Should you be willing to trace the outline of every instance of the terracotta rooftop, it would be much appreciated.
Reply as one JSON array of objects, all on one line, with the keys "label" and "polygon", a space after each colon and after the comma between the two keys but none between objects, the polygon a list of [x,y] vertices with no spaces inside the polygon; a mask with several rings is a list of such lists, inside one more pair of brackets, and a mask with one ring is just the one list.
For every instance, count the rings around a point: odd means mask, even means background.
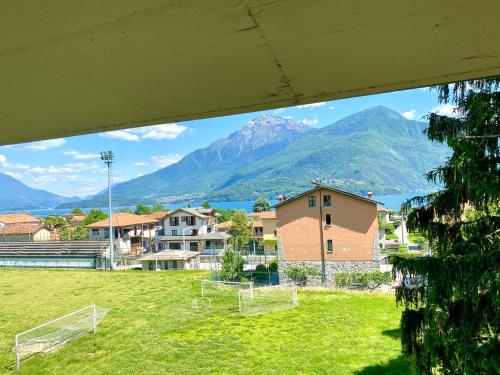
[{"label": "terracotta rooftop", "polygon": [[26,234],[34,234],[38,232],[38,231],[44,227],[41,224],[39,225],[23,223],[14,223],[4,226],[6,227],[0,228],[0,237],[5,234],[5,235]]},{"label": "terracotta rooftop", "polygon": [[24,213],[15,213],[11,214],[0,214],[0,222],[5,224],[20,223],[37,222],[41,223],[40,219],[31,215]]},{"label": "terracotta rooftop", "polygon": [[165,218],[168,214],[168,212],[162,211],[157,211],[150,214],[144,216],[148,217],[156,221],[159,221]]},{"label": "terracotta rooftop", "polygon": [[[263,227],[263,222],[264,221],[256,219],[258,220],[248,220],[248,226],[257,227]],[[222,223],[219,223],[217,226],[219,230],[225,230],[231,227],[232,223],[232,221],[230,220]]]},{"label": "terracotta rooftop", "polygon": [[260,212],[252,212],[248,214],[248,216],[253,217],[257,217],[261,219],[276,219],[276,213],[273,211],[264,211]]},{"label": "terracotta rooftop", "polygon": [[[144,224],[153,224],[157,221],[146,215],[142,216],[124,212],[113,213],[112,225],[116,228],[121,227],[125,227]],[[88,228],[107,228],[109,225],[109,219],[105,219],[86,226]]]},{"label": "terracotta rooftop", "polygon": [[378,206],[377,209],[378,212],[389,212],[390,210],[384,207]]}]

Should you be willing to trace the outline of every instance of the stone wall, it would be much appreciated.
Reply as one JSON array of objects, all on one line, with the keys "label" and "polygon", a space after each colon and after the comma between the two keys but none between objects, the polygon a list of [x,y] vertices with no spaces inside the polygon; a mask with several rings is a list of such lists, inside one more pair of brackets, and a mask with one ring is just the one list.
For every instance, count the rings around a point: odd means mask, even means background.
[{"label": "stone wall", "polygon": [[[346,272],[350,273],[355,272],[368,272],[380,270],[379,255],[378,233],[374,236],[373,247],[373,255],[371,261],[325,261],[326,277],[326,282],[325,286],[335,287],[335,273],[342,273]],[[284,271],[287,267],[300,266],[304,265],[314,267],[321,273],[321,261],[294,261],[286,260],[283,251],[279,247],[278,252],[278,258],[279,266],[278,270],[280,275],[280,284],[291,282],[287,277]],[[322,286],[321,281],[321,277],[309,277],[307,285],[310,286]]]}]

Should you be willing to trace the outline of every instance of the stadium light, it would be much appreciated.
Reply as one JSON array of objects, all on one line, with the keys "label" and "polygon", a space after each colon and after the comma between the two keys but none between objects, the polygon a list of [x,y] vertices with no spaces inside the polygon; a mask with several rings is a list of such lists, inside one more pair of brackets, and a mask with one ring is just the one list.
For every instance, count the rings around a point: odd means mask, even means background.
[{"label": "stadium light", "polygon": [[112,214],[112,200],[111,196],[112,174],[112,165],[114,160],[114,156],[112,151],[105,151],[100,153],[102,159],[107,166],[108,170],[108,198],[109,220],[109,230],[110,252],[110,269],[113,270],[113,255],[114,250],[113,237]]}]

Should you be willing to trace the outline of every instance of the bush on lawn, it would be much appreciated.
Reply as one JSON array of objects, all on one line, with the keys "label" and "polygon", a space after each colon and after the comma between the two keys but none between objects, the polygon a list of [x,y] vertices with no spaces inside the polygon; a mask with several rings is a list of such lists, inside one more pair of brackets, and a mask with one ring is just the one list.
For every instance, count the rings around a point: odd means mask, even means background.
[{"label": "bush on lawn", "polygon": [[315,268],[310,266],[303,265],[297,266],[287,267],[284,271],[288,278],[290,278],[296,285],[303,286],[307,285],[308,277],[313,276],[317,277],[321,275],[319,271]]},{"label": "bush on lawn", "polygon": [[374,272],[354,273],[335,273],[335,282],[337,287],[346,288],[357,288],[373,290],[384,284],[388,284],[392,283],[392,277],[389,272],[373,271]]}]

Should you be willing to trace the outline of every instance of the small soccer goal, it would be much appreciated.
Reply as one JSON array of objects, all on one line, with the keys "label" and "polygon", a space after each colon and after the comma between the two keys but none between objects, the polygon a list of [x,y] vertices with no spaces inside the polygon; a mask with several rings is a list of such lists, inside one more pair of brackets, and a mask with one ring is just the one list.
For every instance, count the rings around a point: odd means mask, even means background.
[{"label": "small soccer goal", "polygon": [[285,284],[281,285],[269,286],[239,291],[239,309],[240,313],[245,315],[258,314],[297,307],[298,303],[297,287],[293,284]]},{"label": "small soccer goal", "polygon": [[76,339],[90,332],[96,333],[98,322],[106,315],[106,310],[97,310],[96,305],[91,305],[38,326],[16,335],[15,338],[15,345],[14,349],[16,357],[16,368],[19,369],[21,360],[38,353],[47,353],[55,350],[68,342]]},{"label": "small soccer goal", "polygon": [[239,282],[219,280],[218,281],[210,280],[201,280],[201,298],[210,297],[214,297],[229,293],[236,293],[240,290],[246,290],[253,289],[255,283],[251,282]]}]

